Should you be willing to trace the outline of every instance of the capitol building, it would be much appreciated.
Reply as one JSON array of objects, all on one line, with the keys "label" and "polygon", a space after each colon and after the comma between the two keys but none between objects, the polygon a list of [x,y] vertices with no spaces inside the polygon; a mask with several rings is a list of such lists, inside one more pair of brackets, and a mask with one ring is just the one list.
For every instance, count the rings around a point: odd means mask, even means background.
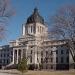
[{"label": "capitol building", "polygon": [[0,46],[0,68],[15,68],[16,64],[18,64],[20,60],[24,57],[28,58],[27,64],[29,65],[29,69],[39,69],[40,64],[41,65],[41,69],[52,70],[61,70],[73,68],[73,64],[74,62],[71,55],[69,51],[69,49],[67,45],[66,40],[52,40],[48,38],[48,26],[45,22],[43,18],[39,13],[38,9],[36,8],[35,8],[32,13],[27,19],[26,23],[22,24],[22,33],[21,37],[18,38],[18,39],[10,41],[9,44],[9,45]]}]

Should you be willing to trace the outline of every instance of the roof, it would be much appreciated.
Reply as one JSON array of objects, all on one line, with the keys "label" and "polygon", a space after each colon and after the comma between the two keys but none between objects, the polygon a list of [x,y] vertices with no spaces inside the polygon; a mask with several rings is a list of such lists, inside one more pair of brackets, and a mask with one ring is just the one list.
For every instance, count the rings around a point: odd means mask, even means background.
[{"label": "roof", "polygon": [[27,20],[26,24],[33,23],[38,23],[36,22],[44,24],[44,20],[42,16],[40,16],[40,15],[37,8],[35,8],[33,13],[31,13],[33,14],[29,16]]}]

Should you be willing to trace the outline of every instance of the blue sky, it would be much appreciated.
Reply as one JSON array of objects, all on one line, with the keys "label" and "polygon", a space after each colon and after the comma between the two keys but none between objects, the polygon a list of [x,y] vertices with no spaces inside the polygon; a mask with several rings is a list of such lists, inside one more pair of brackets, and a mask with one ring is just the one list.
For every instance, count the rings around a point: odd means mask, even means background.
[{"label": "blue sky", "polygon": [[75,4],[75,0],[11,0],[12,11],[14,9],[16,13],[15,16],[11,17],[8,24],[7,30],[8,30],[6,34],[6,38],[4,40],[0,41],[0,45],[4,45],[9,43],[10,40],[15,40],[19,37],[21,36],[22,30],[22,25],[24,22],[25,24],[27,19],[32,13],[34,8],[37,6],[39,10],[39,13],[42,15],[46,22],[49,22],[49,18],[56,13],[59,8],[65,5],[69,5],[70,3],[70,5]]}]

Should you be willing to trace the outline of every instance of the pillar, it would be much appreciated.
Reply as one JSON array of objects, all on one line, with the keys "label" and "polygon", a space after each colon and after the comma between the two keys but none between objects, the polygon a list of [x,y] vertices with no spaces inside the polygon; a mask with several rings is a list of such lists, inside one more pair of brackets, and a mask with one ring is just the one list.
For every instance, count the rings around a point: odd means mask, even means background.
[{"label": "pillar", "polygon": [[15,50],[13,50],[13,64],[14,62],[14,54]]},{"label": "pillar", "polygon": [[18,64],[18,49],[17,52],[17,60],[16,64]]}]

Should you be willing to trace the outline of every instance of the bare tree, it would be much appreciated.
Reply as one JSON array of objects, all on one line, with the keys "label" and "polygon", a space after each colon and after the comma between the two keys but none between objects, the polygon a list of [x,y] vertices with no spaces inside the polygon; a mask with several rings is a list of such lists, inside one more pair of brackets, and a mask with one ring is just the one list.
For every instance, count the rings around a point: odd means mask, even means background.
[{"label": "bare tree", "polygon": [[9,0],[0,0],[0,40],[4,38],[5,36],[6,28],[8,21],[8,20],[14,13],[13,9],[12,11],[11,8]]},{"label": "bare tree", "polygon": [[60,9],[59,10],[57,14],[52,17],[52,21],[53,27],[51,33],[52,31],[53,35],[58,35],[56,36],[60,37],[60,39],[68,39],[67,42],[70,49],[70,52],[75,63],[75,46],[74,48],[75,44],[75,6],[71,5],[73,6],[66,6]]}]

